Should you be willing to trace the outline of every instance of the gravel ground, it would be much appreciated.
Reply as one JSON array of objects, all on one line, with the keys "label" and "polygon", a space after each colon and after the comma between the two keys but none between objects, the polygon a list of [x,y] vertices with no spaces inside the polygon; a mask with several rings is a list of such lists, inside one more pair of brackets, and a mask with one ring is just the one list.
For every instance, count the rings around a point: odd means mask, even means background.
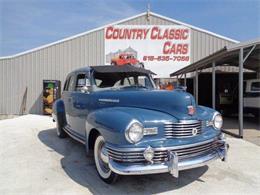
[{"label": "gravel ground", "polygon": [[84,150],[84,146],[78,143],[70,138],[62,139],[57,138],[55,131],[55,125],[50,117],[34,115],[27,115],[12,119],[0,120],[0,127],[0,192],[1,195],[32,194],[56,194],[76,195],[87,194],[189,194],[260,194],[260,147],[243,140],[232,138],[228,138],[230,148],[228,162],[224,163],[220,161],[216,161],[207,166],[190,170],[182,171],[178,180],[173,178],[170,174],[165,174],[141,176],[122,176],[118,182],[113,185],[108,185],[101,181],[97,175],[93,159],[85,156]]}]

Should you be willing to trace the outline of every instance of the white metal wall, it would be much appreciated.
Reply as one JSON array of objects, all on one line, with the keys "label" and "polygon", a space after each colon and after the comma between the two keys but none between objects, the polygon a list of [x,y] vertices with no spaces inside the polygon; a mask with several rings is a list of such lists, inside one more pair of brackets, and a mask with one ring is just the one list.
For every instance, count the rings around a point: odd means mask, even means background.
[{"label": "white metal wall", "polygon": [[[104,63],[104,30],[102,29],[82,36],[40,49],[20,56],[3,59],[0,60],[0,114],[18,114],[21,106],[22,100],[26,87],[28,88],[26,110],[27,113],[42,114],[42,79],[52,79],[61,80],[62,86],[67,73],[79,67],[90,65],[100,65]],[[191,40],[191,63],[192,63],[230,44],[234,43],[207,33],[192,29]],[[166,19],[151,15],[149,21],[145,15],[118,24],[131,25],[143,25],[147,24],[156,25],[167,25],[178,24]]]}]

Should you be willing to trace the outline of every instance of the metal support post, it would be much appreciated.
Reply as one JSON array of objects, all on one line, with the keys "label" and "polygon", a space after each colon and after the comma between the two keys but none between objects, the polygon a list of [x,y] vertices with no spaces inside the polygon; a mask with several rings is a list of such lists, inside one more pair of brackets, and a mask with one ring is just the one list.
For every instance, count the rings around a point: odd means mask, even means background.
[{"label": "metal support post", "polygon": [[186,74],[186,72],[184,75],[184,85],[186,88],[187,84]]},{"label": "metal support post", "polygon": [[239,108],[239,135],[242,139],[243,135],[243,65],[244,61],[243,56],[243,48],[240,48],[239,57],[239,106],[238,104]]},{"label": "metal support post", "polygon": [[212,63],[212,108],[215,109],[216,105],[216,80],[215,67],[216,65],[214,60]]},{"label": "metal support post", "polygon": [[195,83],[195,96],[197,104],[198,104],[198,70],[196,69]]}]

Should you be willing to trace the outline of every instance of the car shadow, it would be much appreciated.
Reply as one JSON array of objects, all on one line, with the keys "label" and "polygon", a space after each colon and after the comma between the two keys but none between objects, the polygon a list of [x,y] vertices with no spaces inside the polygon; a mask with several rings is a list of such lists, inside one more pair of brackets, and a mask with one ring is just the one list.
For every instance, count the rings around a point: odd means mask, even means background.
[{"label": "car shadow", "polygon": [[159,174],[138,176],[120,176],[119,180],[113,185],[109,185],[103,182],[99,177],[96,172],[95,165],[93,158],[85,155],[85,149],[84,145],[79,143],[75,141],[71,138],[61,139],[57,137],[55,129],[46,129],[38,133],[38,137],[40,141],[50,148],[49,151],[52,152],[56,152],[63,156],[61,160],[61,166],[68,176],[73,180],[79,184],[88,188],[92,193],[97,194],[123,194],[127,193],[136,194],[155,194],[169,191],[178,189],[191,183],[195,181],[204,182],[200,177],[208,170],[208,166],[204,166],[199,168],[189,170],[181,171],[178,179],[174,178],[168,173],[163,174]]}]

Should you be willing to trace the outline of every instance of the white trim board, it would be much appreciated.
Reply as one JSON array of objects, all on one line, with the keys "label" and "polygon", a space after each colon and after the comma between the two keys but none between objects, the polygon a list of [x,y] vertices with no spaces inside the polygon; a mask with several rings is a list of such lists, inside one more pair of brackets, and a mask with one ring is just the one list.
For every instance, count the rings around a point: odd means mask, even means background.
[{"label": "white trim board", "polygon": [[[143,13],[117,21],[100,27],[71,36],[54,42],[47,44],[28,50],[13,55],[0,57],[0,60],[3,59],[13,58],[16,57],[33,52],[41,49],[49,47],[53,45],[68,41],[79,37],[93,32],[101,30],[109,26],[114,25],[121,23],[143,16],[147,14],[147,12],[143,12]],[[239,41],[232,39],[226,37],[209,31],[193,26],[189,24],[184,23],[174,19],[167,17],[151,12],[150,11],[150,15],[152,15],[169,21],[182,25],[186,26],[192,29],[212,35],[222,39],[230,41],[235,43],[239,43]]]}]

